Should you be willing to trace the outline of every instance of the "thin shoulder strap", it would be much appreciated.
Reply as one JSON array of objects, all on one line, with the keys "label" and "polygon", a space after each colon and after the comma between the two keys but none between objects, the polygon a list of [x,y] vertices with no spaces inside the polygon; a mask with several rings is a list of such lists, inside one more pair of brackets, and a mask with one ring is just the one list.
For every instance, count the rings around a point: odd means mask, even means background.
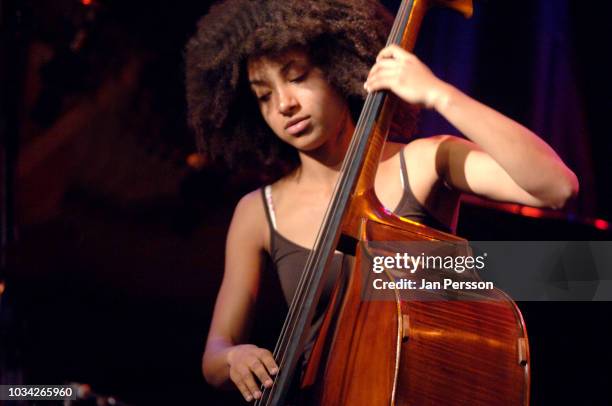
[{"label": "thin shoulder strap", "polygon": [[263,197],[264,203],[266,210],[266,215],[269,223],[272,229],[276,231],[276,221],[273,202],[272,199],[271,189],[271,185],[266,185],[262,190]]},{"label": "thin shoulder strap", "polygon": [[404,149],[403,147],[400,151],[400,178],[403,190],[406,190],[408,184],[408,180],[407,167],[404,155]]}]

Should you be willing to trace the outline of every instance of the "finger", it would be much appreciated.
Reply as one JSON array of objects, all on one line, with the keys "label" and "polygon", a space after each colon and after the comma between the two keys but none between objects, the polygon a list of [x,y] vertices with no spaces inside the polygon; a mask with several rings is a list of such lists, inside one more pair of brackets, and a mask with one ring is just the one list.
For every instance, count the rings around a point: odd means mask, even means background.
[{"label": "finger", "polygon": [[244,373],[242,375],[243,381],[252,395],[253,398],[258,399],[261,397],[261,392],[258,385],[255,380],[251,371],[247,369],[246,369]]},{"label": "finger", "polygon": [[258,361],[254,363],[250,366],[251,371],[256,375],[259,380],[265,387],[269,387],[272,386],[272,380],[263,364],[260,360],[256,360]]},{"label": "finger", "polygon": [[234,383],[240,392],[247,402],[253,401],[253,394],[247,386],[244,379],[244,371],[249,372],[245,368],[242,373],[234,369],[230,369],[230,378]]},{"label": "finger", "polygon": [[397,51],[393,44],[382,49],[377,56],[376,60],[379,61],[385,59],[394,58],[397,53]]},{"label": "finger", "polygon": [[375,64],[371,69],[368,76],[369,77],[381,71],[388,69],[398,69],[401,63],[396,60],[388,59],[383,59]]},{"label": "finger", "polygon": [[234,382],[242,395],[245,399],[248,402],[252,401],[253,397],[250,390],[249,390],[244,382],[240,381],[236,382]]},{"label": "finger", "polygon": [[396,45],[391,45],[384,48],[378,55],[376,59],[378,61],[386,59],[407,60],[414,58],[414,55],[408,52],[402,48]]},{"label": "finger", "polygon": [[399,78],[403,73],[402,67],[395,65],[397,66],[389,66],[378,69],[369,76],[367,80],[368,81],[376,79],[380,77],[394,77]]},{"label": "finger", "polygon": [[397,81],[397,74],[390,72],[381,72],[369,78],[364,85],[364,88],[369,92],[381,90],[385,89],[386,90],[390,89]]},{"label": "finger", "polygon": [[262,349],[262,350],[260,354],[260,359],[263,363],[265,366],[267,370],[271,375],[275,375],[278,371],[279,368],[274,359],[272,355],[269,350]]}]

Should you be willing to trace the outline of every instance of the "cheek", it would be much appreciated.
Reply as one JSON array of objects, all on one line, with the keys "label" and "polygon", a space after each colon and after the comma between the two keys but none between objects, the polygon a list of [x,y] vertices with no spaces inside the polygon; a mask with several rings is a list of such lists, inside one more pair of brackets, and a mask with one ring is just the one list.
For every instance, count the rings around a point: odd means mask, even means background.
[{"label": "cheek", "polygon": [[344,99],[344,98],[337,93],[330,90],[327,95],[323,103],[323,107],[328,117],[328,120],[332,120],[335,122],[342,116],[347,108],[348,108]]}]

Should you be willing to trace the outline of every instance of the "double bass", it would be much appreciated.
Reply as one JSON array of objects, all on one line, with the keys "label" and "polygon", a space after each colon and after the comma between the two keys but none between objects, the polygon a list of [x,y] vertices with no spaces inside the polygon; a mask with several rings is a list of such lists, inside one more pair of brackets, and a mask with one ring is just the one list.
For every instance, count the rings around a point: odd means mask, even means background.
[{"label": "double bass", "polygon": [[[274,352],[279,371],[271,388],[262,388],[262,396],[255,405],[282,405],[293,382],[332,256],[337,249],[355,257],[343,283],[337,283],[300,383],[311,392],[317,405],[437,405],[468,404],[475,405],[528,405],[530,380],[528,339],[522,317],[515,303],[503,292],[497,289],[482,291],[476,298],[463,291],[442,291],[432,297],[407,300],[397,291],[385,300],[368,300],[363,297],[371,280],[361,270],[368,267],[374,245],[380,252],[394,252],[393,242],[426,242],[454,247],[465,252],[470,250],[467,241],[396,216],[386,210],[374,194],[374,181],[377,167],[398,100],[384,91],[368,95],[342,166],[340,175],[313,249],[309,256]],[[403,0],[386,45],[397,44],[408,50],[413,49],[421,22],[427,10],[434,5],[449,7],[467,16],[472,14],[472,0]],[[475,271],[462,273],[463,280],[480,281]],[[391,283],[395,278],[389,271],[378,275]],[[443,275],[429,275],[435,279]]]}]

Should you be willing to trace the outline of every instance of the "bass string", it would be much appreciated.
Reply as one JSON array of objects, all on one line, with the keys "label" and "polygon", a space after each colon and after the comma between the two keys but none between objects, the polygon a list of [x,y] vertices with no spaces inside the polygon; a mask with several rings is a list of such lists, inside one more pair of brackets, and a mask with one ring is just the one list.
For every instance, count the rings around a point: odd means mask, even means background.
[{"label": "bass string", "polygon": [[[369,94],[364,104],[364,108],[355,131],[356,137],[353,137],[353,141],[357,138],[359,139],[364,136],[363,128],[367,122],[371,122],[372,118],[372,111],[379,106],[375,106]],[[399,43],[400,39],[398,33],[402,32],[401,27],[405,26],[406,18],[406,13],[407,7],[403,4],[407,1],[404,0],[400,9],[401,11],[393,25],[389,38],[388,43]],[[303,301],[300,293],[304,291],[303,286],[306,280],[311,280],[308,272],[306,272],[307,278],[300,278],[294,299],[291,304],[288,314],[290,316],[294,314],[295,310]],[[351,142],[347,154],[347,159],[343,160],[343,165],[341,169],[341,174],[346,173],[346,166],[355,161],[355,152],[358,142]],[[286,334],[285,327],[281,333],[281,338]],[[337,196],[336,190],[334,190],[333,196]],[[318,235],[316,241],[322,238]],[[305,267],[308,271],[308,261]],[[337,184],[335,189],[337,189]]]},{"label": "bass string", "polygon": [[[372,98],[368,94],[362,114],[365,120],[360,119],[355,130],[355,134],[349,146],[346,157],[340,170],[341,174],[339,179],[335,186],[333,194],[335,200],[331,202],[327,211],[324,217],[323,226],[320,230],[315,241],[315,247],[312,252],[316,253],[319,245],[319,241],[324,241],[326,236],[321,234],[321,231],[325,232],[328,228],[324,227],[328,222],[327,220],[332,217],[338,210],[334,208],[338,205],[337,200],[341,194],[341,190],[346,188],[346,182],[343,182],[344,175],[349,172],[348,166],[355,164],[355,157],[359,142],[365,136],[364,131],[365,123],[371,121],[370,117],[375,109],[375,105]],[[312,259],[317,255],[310,254],[308,258],[302,278],[300,278],[290,309],[290,313],[294,313],[296,305],[302,302],[301,297],[301,293],[306,291],[303,285],[311,280],[310,270],[312,263]]]},{"label": "bass string", "polygon": [[[288,321],[292,320],[294,315],[299,311],[304,300],[304,294],[309,288],[304,286],[310,286],[312,279],[312,260],[316,255],[311,254],[308,258],[304,272],[298,283],[288,314]],[[354,137],[349,146],[346,157],[340,170],[341,174],[338,182],[335,187],[333,194],[335,197],[339,195],[338,190],[339,186],[343,187],[341,182],[343,174],[347,173],[347,166],[353,162],[357,142],[363,132],[363,121],[360,119],[356,128]],[[364,109],[361,115],[370,116],[372,109],[372,102],[370,96],[368,96],[364,105]],[[320,232],[315,241],[315,249],[311,252],[316,253],[319,242],[325,239]],[[333,210],[328,210],[324,217],[323,225],[327,224]],[[281,335],[282,339],[287,333],[288,325],[293,323],[285,323]],[[336,201],[331,201],[330,208],[338,204]],[[326,227],[322,227],[320,230],[326,229]]]},{"label": "bass string", "polygon": [[[295,364],[299,355],[296,353],[297,344],[294,340],[302,340],[306,327],[312,320],[306,320],[306,326],[303,319],[304,312],[310,310],[303,304],[308,300],[312,301],[314,293],[309,296],[315,280],[319,279],[318,284],[320,284],[325,270],[321,265],[324,256],[322,244],[331,232],[329,225],[335,215],[339,212],[338,208],[341,202],[339,200],[346,183],[341,181],[350,172],[349,168],[354,165],[354,157],[358,148],[359,141],[365,139],[363,120],[360,119],[353,138],[349,146],[349,150],[341,168],[341,176],[335,187],[333,195],[334,199],[328,208],[320,231],[315,243],[315,247],[310,254],[299,282],[280,336],[275,349],[274,356],[281,370],[285,370],[288,362]],[[374,100],[368,95],[361,117],[369,117],[376,110]],[[278,380],[274,380],[274,385],[266,391],[264,387],[264,395],[271,397],[276,389],[276,384]],[[301,328],[297,328],[298,321],[302,321]],[[287,349],[292,345],[293,351]],[[333,250],[328,254],[333,255]],[[311,306],[314,307],[314,301]]]},{"label": "bass string", "polygon": [[[322,227],[315,241],[315,248],[308,257],[303,273],[299,281],[274,351],[274,355],[282,369],[287,357],[286,349],[289,343],[297,333],[295,327],[296,321],[305,309],[303,305],[306,299],[306,293],[311,289],[317,267],[321,257],[320,248],[320,242],[330,237],[328,227]],[[323,224],[326,225],[332,217],[337,216],[340,195],[348,187],[353,187],[349,183],[346,174],[352,166],[357,165],[356,155],[360,145],[369,134],[365,133],[364,128],[375,120],[374,112],[378,111],[379,105],[383,99],[375,100],[372,93],[366,97],[363,109],[341,169],[341,174],[333,193],[334,198],[325,215]],[[402,39],[398,36],[403,30],[407,21],[406,15],[408,8],[412,9],[413,0],[403,0],[400,12],[393,25],[387,44],[399,44]],[[406,8],[405,1],[410,1],[410,5]]]},{"label": "bass string", "polygon": [[[364,131],[363,127],[368,124],[362,123],[371,123],[377,118],[372,116],[372,111],[376,111],[379,106],[372,98],[369,94],[365,102],[363,111],[356,127],[355,134],[347,152],[346,158],[343,162],[341,170],[341,176],[334,190],[333,196],[337,197],[340,193],[336,193],[338,188],[338,184],[340,184],[340,189],[345,189],[349,183],[346,177],[343,178],[342,174],[347,173],[346,166],[356,162],[356,154],[357,146],[363,138],[367,136]],[[395,43],[399,43],[401,39],[398,34],[403,31],[399,27],[405,26],[406,18],[406,9],[404,5],[398,18],[394,24],[391,31],[389,42]],[[297,292],[301,291],[302,283],[305,279],[301,277],[296,292],[296,296],[298,296]],[[318,234],[316,241],[326,239]],[[330,208],[335,207],[334,202],[331,203]],[[329,215],[326,212],[326,217]]]},{"label": "bass string", "polygon": [[[364,131],[364,127],[369,123],[373,122],[378,117],[373,117],[372,112],[377,110],[379,106],[371,96],[374,96],[369,94],[366,99],[362,112],[355,131],[355,135],[351,142],[341,169],[341,176],[332,196],[338,196],[337,190],[340,183],[340,189],[344,189],[346,185],[352,182],[342,182],[343,178],[342,174],[347,172],[346,166],[356,162],[356,153],[358,142],[368,135]],[[412,8],[412,3],[407,7],[404,0],[400,8],[400,12],[392,27],[387,44],[392,43],[400,44],[401,39],[400,35],[407,21],[406,17],[408,8]],[[309,278],[300,278],[296,294],[293,301],[290,310],[291,313],[295,304],[301,302],[298,292],[302,291],[303,282]],[[321,235],[318,235],[316,241],[323,239]],[[329,208],[335,207],[333,201]],[[310,265],[308,260],[305,269]],[[326,217],[330,214],[328,209]],[[323,226],[321,229],[325,229]]]},{"label": "bass string", "polygon": [[[285,337],[294,333],[294,320],[304,311],[303,306],[306,294],[312,285],[314,277],[314,271],[317,267],[313,265],[313,258],[322,257],[318,251],[319,241],[324,241],[326,236],[320,232],[315,241],[315,249],[311,251],[304,268],[304,271],[299,281],[285,322],[274,354],[284,358],[283,354],[281,354],[282,348],[285,347]],[[333,193],[335,197],[339,195],[338,189],[344,189],[344,182],[341,182],[344,174],[348,172],[346,166],[351,165],[354,160],[356,146],[358,139],[363,135],[363,125],[358,124],[352,141],[341,169],[341,175]],[[324,217],[323,226],[320,230],[326,231],[329,228],[324,226],[329,222],[327,219],[333,217],[333,214],[339,210],[332,209],[339,204],[335,199],[330,205],[331,210],[328,209]],[[372,107],[368,97],[362,114],[370,115]]]},{"label": "bass string", "polygon": [[[275,356],[281,356],[281,365],[285,357],[284,350],[281,354],[282,350],[286,345],[288,334],[293,336],[295,320],[301,313],[304,310],[302,305],[305,299],[305,294],[312,284],[314,270],[316,270],[311,261],[307,261],[303,277],[299,281],[298,286],[290,307],[286,321],[283,326],[279,340],[275,349]],[[363,130],[364,124],[373,121],[372,113],[377,107],[368,94],[362,114],[355,132],[356,135],[351,143],[341,170],[342,175],[347,172],[346,166],[356,163],[355,156],[356,145],[367,135]],[[398,43],[398,32],[402,32],[397,27],[403,26],[402,22],[405,18],[405,8],[402,8],[402,12],[396,20],[389,38],[389,42]],[[343,190],[348,182],[340,182],[340,188]],[[310,254],[309,259],[310,260],[314,257],[319,259],[322,255],[314,255]],[[336,210],[333,210],[325,216],[333,215]],[[316,241],[324,239],[320,234]],[[334,197],[339,195],[334,192]],[[333,204],[329,207],[337,206]],[[305,289],[304,285],[308,286]]]},{"label": "bass string", "polygon": [[[315,250],[311,254],[308,258],[304,273],[300,279],[289,313],[282,330],[280,338],[275,349],[275,356],[282,368],[288,355],[285,350],[293,336],[296,335],[295,327],[296,321],[306,309],[303,305],[306,300],[307,294],[312,285],[320,265],[323,255],[321,255],[320,242],[331,236],[325,234],[332,234],[328,227],[323,227],[324,232],[318,236]],[[342,175],[346,180],[346,173],[350,172],[351,167],[356,165],[355,155],[359,149],[359,145],[367,142],[367,132],[363,131],[368,122],[372,123],[372,116],[377,111],[382,99],[381,97],[375,98],[367,97],[362,115],[365,119],[360,121],[350,146],[346,159],[343,164]],[[339,182],[334,193],[335,199],[330,206],[323,225],[327,225],[332,216],[339,212],[338,208],[340,204],[338,200],[342,194],[342,190],[346,191],[348,182]]]}]

